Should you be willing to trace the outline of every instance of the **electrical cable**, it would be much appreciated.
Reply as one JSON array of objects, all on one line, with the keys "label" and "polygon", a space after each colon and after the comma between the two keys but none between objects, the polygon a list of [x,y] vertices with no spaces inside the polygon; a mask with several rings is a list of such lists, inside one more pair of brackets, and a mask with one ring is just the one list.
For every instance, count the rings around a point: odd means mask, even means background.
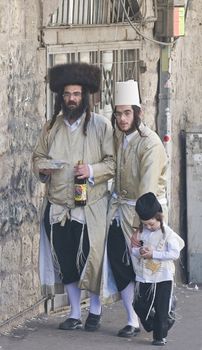
[{"label": "electrical cable", "polygon": [[120,0],[123,10],[128,21],[128,22],[131,26],[136,32],[139,35],[146,40],[150,41],[154,43],[159,44],[163,46],[172,46],[176,43],[177,39],[175,39],[172,43],[168,43],[156,40],[145,35],[138,30],[140,29],[137,29],[131,21],[128,15],[122,0]]},{"label": "electrical cable", "polygon": [[187,0],[185,12],[185,21],[187,17],[187,15],[188,8],[190,1],[191,0]]},{"label": "electrical cable", "polygon": [[[130,7],[130,9],[133,15],[133,17],[135,17],[135,13],[133,9],[132,2],[134,0],[128,0],[128,3]],[[143,2],[145,2],[145,0],[139,0],[138,3],[139,11],[138,9],[138,13],[143,5]]]},{"label": "electrical cable", "polygon": [[27,313],[28,311],[32,310],[37,306],[39,305],[46,300],[47,300],[47,297],[45,297],[41,299],[37,302],[24,310],[13,316],[2,323],[0,324],[0,328],[11,322]]}]

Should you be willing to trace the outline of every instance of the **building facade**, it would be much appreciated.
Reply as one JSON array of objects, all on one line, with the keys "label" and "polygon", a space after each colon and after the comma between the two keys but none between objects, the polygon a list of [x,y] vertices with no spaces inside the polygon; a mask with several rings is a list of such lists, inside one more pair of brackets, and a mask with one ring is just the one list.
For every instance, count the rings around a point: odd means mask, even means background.
[{"label": "building facade", "polygon": [[[200,150],[201,144],[201,124],[200,105],[202,68],[202,50],[198,44],[201,34],[202,6],[199,2],[189,1],[184,2],[185,16],[185,35],[167,40],[156,25],[160,15],[159,9],[165,11],[165,1],[139,1],[113,0],[109,1],[89,0],[46,0],[42,1],[2,0],[0,7],[0,71],[1,75],[0,148],[1,165],[0,170],[0,304],[0,326],[8,323],[14,317],[23,314],[26,310],[35,309],[37,313],[43,310],[44,301],[41,295],[38,274],[39,220],[39,210],[44,189],[34,178],[31,167],[31,155],[38,135],[44,122],[51,117],[54,97],[50,92],[46,77],[48,69],[56,63],[83,61],[100,65],[103,75],[101,93],[95,100],[95,109],[110,118],[113,102],[114,81],[121,80],[134,79],[139,81],[144,121],[159,133],[163,140],[169,156],[168,188],[170,213],[170,224],[186,239],[193,236],[195,240],[188,240],[189,248],[184,259],[186,272],[199,262],[202,250],[198,244],[198,236],[192,230],[187,219],[187,211],[192,216],[192,206],[187,205],[189,196],[194,203],[193,191],[188,191],[186,179],[191,177],[186,157],[188,133],[199,132],[198,138],[195,136],[196,180],[201,168]],[[200,206],[202,194],[196,193]],[[196,278],[200,278],[200,266]],[[170,7],[176,3],[168,1]],[[197,192],[195,182],[192,189]],[[189,143],[193,143],[191,134]],[[199,228],[196,223],[194,229]]]}]

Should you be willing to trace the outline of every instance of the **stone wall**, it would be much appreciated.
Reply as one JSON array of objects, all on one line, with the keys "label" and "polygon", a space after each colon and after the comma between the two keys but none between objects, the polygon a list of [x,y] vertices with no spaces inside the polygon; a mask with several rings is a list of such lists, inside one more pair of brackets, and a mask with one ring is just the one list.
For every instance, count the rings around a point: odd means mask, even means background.
[{"label": "stone wall", "polygon": [[41,298],[38,275],[38,210],[41,190],[37,184],[31,169],[31,153],[44,118],[44,100],[45,96],[44,73],[45,62],[44,53],[38,50],[39,44],[38,38],[41,15],[40,2],[30,0],[26,1],[22,0],[1,0],[0,13],[0,64],[1,86],[0,102],[1,106],[0,115],[0,158],[1,162],[0,173],[0,287],[0,323],[30,306]]},{"label": "stone wall", "polygon": [[[157,89],[158,85],[158,64],[160,53],[160,49],[159,45],[151,41],[144,41],[144,46],[141,52],[141,60],[143,60],[146,65],[146,71],[140,75],[140,88],[142,103],[142,119],[146,122],[148,126],[155,130],[157,129],[157,123],[156,119],[157,117],[157,101],[158,93]],[[152,37],[150,31],[150,35],[152,39]]]},{"label": "stone wall", "polygon": [[185,176],[185,161],[186,155],[183,149],[184,143],[184,132],[189,129],[198,130],[202,123],[201,103],[202,89],[201,78],[202,80],[202,49],[200,44],[202,33],[202,2],[190,0],[188,4],[187,14],[185,28],[185,36],[177,40],[174,50],[172,52],[172,72],[171,76],[172,86],[172,99],[171,103],[172,123],[172,148],[173,152],[172,157],[172,204],[171,208],[172,216],[172,224],[177,231],[183,230],[184,218],[183,209],[185,205],[182,194],[186,191],[184,180]]}]

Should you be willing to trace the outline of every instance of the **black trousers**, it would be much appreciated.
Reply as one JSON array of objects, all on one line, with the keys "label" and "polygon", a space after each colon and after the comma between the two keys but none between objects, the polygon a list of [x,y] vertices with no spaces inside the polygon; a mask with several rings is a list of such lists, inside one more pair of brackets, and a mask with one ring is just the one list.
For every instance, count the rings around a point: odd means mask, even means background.
[{"label": "black trousers", "polygon": [[161,340],[161,339],[166,337],[168,332],[168,317],[170,297],[171,295],[172,281],[164,281],[162,282],[156,283],[156,291],[153,306],[155,312],[153,317],[151,316],[146,320],[147,315],[153,299],[153,293],[151,293],[151,289],[152,285],[151,283],[140,283],[139,294],[135,301],[133,305],[135,311],[139,317],[143,326],[145,330],[149,331],[153,330],[153,339],[157,340]]},{"label": "black trousers", "polygon": [[[65,284],[67,284],[78,281],[79,279],[89,252],[89,241],[87,229],[87,225],[84,228],[83,247],[82,247],[84,259],[78,270],[76,263],[77,254],[80,242],[82,230],[83,225],[76,221],[66,220],[65,225],[61,227],[60,223],[53,224],[53,246],[60,266],[62,282]],[[45,229],[50,242],[50,238],[51,226],[49,220],[50,203],[48,203],[45,210],[44,219]]]},{"label": "black trousers", "polygon": [[108,234],[107,251],[109,260],[114,277],[117,287],[118,291],[123,291],[131,281],[135,281],[135,273],[134,273],[128,249],[121,226],[117,226],[117,223],[115,219],[110,227]]}]

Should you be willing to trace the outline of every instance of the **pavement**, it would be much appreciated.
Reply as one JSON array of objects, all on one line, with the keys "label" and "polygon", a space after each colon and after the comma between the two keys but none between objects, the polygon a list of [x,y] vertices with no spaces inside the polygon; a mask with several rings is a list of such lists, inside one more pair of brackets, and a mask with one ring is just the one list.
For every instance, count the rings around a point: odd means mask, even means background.
[{"label": "pavement", "polygon": [[[67,311],[48,315],[44,314],[27,320],[22,324],[8,332],[0,333],[0,350],[73,350],[77,349],[88,350],[130,350],[134,349],[143,350],[147,350],[159,348],[151,345],[152,338],[152,334],[142,330],[137,336],[128,339],[118,337],[117,333],[119,329],[126,325],[126,316],[121,301],[113,304],[103,306],[103,311],[102,324],[100,330],[96,332],[87,332],[83,330],[65,331],[58,329],[58,324],[65,320]],[[177,306],[176,311],[177,319],[174,325],[169,332],[167,339],[168,341],[164,348],[166,350],[202,350],[202,286],[192,285],[181,285],[174,288],[177,296]],[[85,306],[82,310],[82,319],[84,323],[89,310]]]}]

